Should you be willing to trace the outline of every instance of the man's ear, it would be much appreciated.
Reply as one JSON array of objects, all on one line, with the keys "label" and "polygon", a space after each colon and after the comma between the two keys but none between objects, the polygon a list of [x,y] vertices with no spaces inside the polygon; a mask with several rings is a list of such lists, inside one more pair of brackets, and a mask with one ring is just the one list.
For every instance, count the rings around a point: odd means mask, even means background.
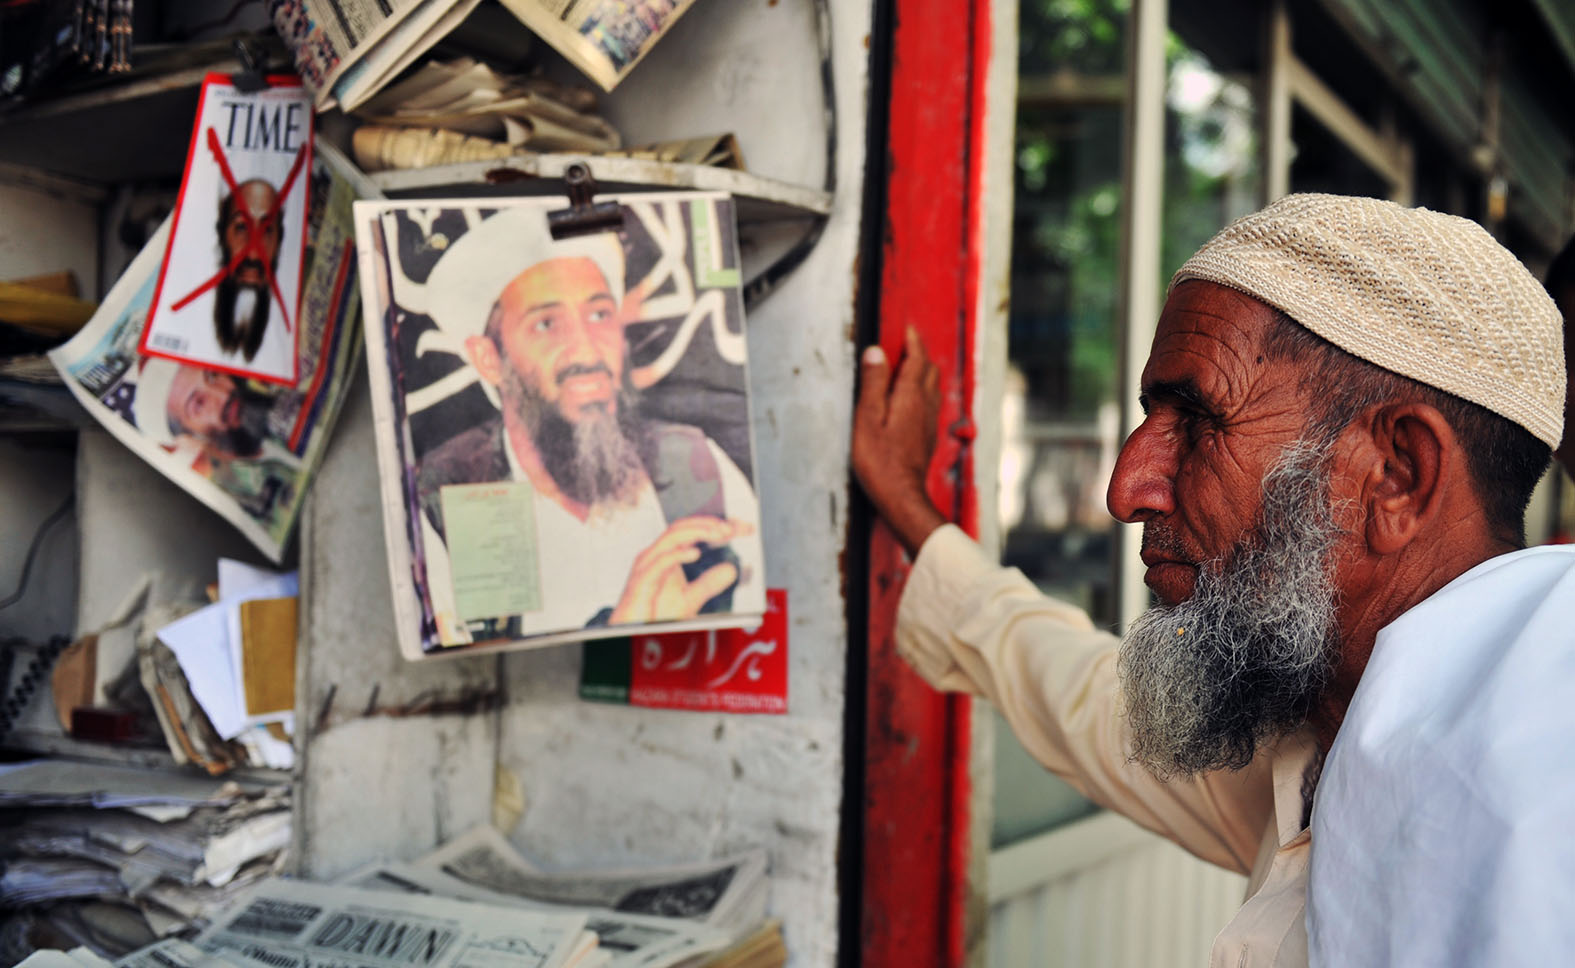
[{"label": "man's ear", "polygon": [[1430,523],[1438,518],[1449,476],[1463,470],[1458,442],[1445,417],[1436,409],[1420,402],[1385,406],[1374,414],[1369,425],[1371,432],[1372,461],[1364,480],[1363,499],[1367,509],[1365,539],[1372,552],[1390,555],[1404,548]]},{"label": "man's ear", "polygon": [[502,380],[502,362],[496,345],[491,338],[485,335],[467,337],[464,344],[468,358],[483,380],[494,387],[500,385]]}]

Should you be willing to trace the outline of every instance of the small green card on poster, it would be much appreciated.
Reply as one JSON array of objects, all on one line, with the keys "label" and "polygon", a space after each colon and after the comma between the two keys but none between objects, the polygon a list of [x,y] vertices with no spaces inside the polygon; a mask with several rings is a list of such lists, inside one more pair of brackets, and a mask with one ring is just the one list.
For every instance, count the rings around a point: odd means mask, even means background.
[{"label": "small green card on poster", "polygon": [[499,618],[537,611],[542,607],[533,489],[526,481],[443,486],[440,493],[456,610],[463,621]]}]

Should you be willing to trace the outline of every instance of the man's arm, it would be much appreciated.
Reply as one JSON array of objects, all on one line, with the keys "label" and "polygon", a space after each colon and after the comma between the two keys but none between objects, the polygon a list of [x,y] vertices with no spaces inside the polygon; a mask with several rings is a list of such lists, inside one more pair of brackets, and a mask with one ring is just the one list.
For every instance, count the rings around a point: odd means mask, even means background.
[{"label": "man's arm", "polygon": [[1215,863],[1244,873],[1251,867],[1272,809],[1272,783],[1265,757],[1238,773],[1217,773],[1195,781],[1162,783],[1130,760],[1127,726],[1119,711],[1115,638],[1095,628],[1081,610],[1043,595],[1015,569],[1001,568],[934,508],[924,491],[939,406],[939,376],[912,330],[894,378],[883,353],[865,352],[853,433],[852,467],[872,502],[916,560],[900,603],[896,636],[898,652],[934,688],[983,695],[1003,713],[1026,750],[1089,797]]}]

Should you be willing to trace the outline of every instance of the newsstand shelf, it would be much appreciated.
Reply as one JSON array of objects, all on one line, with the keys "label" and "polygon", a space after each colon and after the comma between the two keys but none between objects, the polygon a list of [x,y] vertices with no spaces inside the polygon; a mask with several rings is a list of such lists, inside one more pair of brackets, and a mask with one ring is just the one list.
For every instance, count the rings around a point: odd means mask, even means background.
[{"label": "newsstand shelf", "polygon": [[[163,49],[135,51],[134,60],[143,65],[127,75],[106,75],[0,110],[0,163],[41,170],[70,179],[103,185],[152,180],[176,181],[182,173],[202,80],[210,72],[232,73],[240,68],[226,41],[203,44],[193,50]],[[265,45],[276,61],[282,56],[277,42]]]},{"label": "newsstand shelf", "polygon": [[737,198],[739,221],[769,221],[829,215],[833,203],[830,192],[762,177],[733,169],[630,158],[589,156],[573,154],[531,154],[510,158],[423,168],[384,171],[368,176],[390,197],[424,197],[544,195],[562,193],[562,176],[571,163],[587,164],[598,185],[598,192],[608,194],[671,189],[723,191]]}]

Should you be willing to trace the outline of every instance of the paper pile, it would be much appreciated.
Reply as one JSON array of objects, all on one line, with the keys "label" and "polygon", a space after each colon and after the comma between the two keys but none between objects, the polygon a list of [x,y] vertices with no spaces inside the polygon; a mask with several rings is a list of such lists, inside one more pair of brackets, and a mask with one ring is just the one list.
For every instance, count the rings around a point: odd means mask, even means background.
[{"label": "paper pile", "polygon": [[[540,79],[503,75],[472,59],[462,58],[451,62],[427,64],[406,80],[386,89],[355,112],[368,124],[357,132],[353,141],[357,160],[366,171],[416,167],[501,156],[520,151],[546,152],[553,151],[595,152],[618,149],[622,143],[617,130],[595,113],[596,99],[592,92]],[[503,155],[485,155],[488,148]]]},{"label": "paper pile", "polygon": [[[599,936],[601,949],[609,953],[609,968],[659,968],[702,965],[748,943],[748,954],[762,947],[756,936],[771,925],[763,924],[768,892],[765,854],[762,850],[713,861],[641,870],[547,873],[534,866],[490,826],[477,828],[412,863],[376,865],[348,877],[345,883],[364,888],[469,900],[531,910],[574,910],[588,915],[587,926]],[[750,966],[766,962],[740,961]]]},{"label": "paper pile", "polygon": [[[173,655],[193,697],[220,740],[239,742],[252,765],[288,770],[293,764],[295,658],[298,579],[297,573],[277,574],[223,558],[218,565],[218,601],[157,629],[156,638]],[[172,736],[171,745],[176,754],[184,744]],[[159,685],[149,685],[149,693],[157,694]]]},{"label": "paper pile", "polygon": [[[764,919],[767,889],[763,851],[707,862],[641,870],[547,873],[537,869],[491,828],[479,828],[411,863],[374,865],[331,885],[263,877],[228,891],[222,911],[209,906],[193,918],[201,929],[191,945],[170,937],[117,960],[114,968],[274,968],[318,964],[362,966],[423,964],[424,968],[454,968],[485,963],[489,968],[780,968],[786,959],[779,922]],[[147,834],[145,868],[162,867],[200,874],[191,849],[179,856],[171,841],[143,828],[122,826],[100,839],[128,844]],[[105,968],[72,951],[73,965],[57,952],[26,963],[32,968]],[[101,891],[125,873],[105,868],[91,884]],[[138,903],[164,906],[155,889],[146,891]],[[168,791],[182,803],[193,791]],[[154,888],[173,889],[167,877]]]},{"label": "paper pile", "polygon": [[[0,767],[0,825],[4,826],[0,901],[31,940],[66,939],[115,957],[154,939],[204,921],[277,868],[292,835],[288,786],[219,781],[191,774],[59,760],[41,760]],[[7,953],[20,956],[13,938],[8,938]]]}]

